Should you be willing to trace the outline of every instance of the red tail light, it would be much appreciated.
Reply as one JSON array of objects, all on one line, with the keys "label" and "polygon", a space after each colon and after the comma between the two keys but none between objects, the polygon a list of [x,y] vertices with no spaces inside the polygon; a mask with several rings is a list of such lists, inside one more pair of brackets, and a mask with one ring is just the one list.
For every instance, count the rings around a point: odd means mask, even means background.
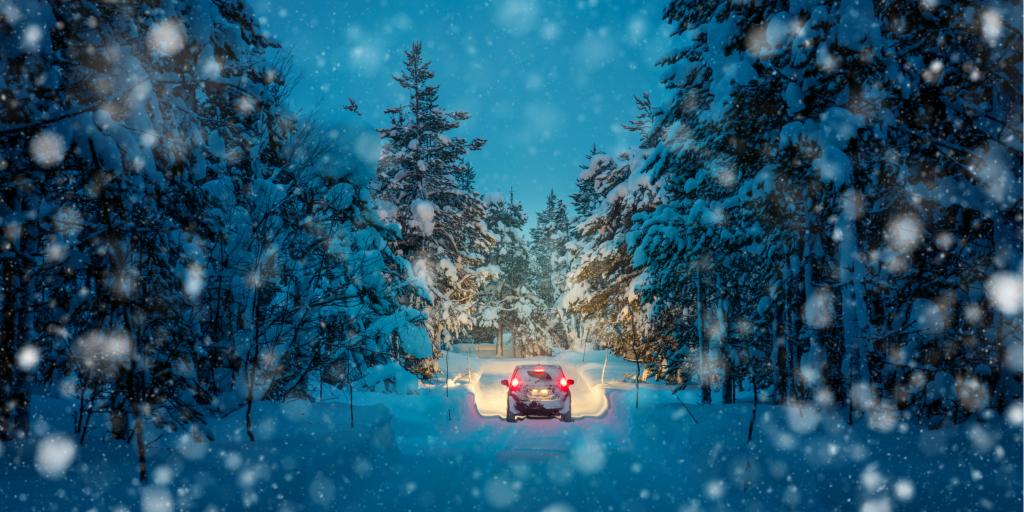
[{"label": "red tail light", "polygon": [[564,390],[568,390],[568,382],[567,378],[563,375],[560,380],[559,383],[560,387]]},{"label": "red tail light", "polygon": [[511,381],[510,382],[510,388],[515,389],[519,388],[520,383],[519,379],[517,377],[513,377]]}]

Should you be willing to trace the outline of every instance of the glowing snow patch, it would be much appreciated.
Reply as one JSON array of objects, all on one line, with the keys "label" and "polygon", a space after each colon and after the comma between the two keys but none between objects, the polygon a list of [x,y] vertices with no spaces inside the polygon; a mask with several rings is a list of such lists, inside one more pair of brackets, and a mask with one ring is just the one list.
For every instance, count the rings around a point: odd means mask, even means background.
[{"label": "glowing snow patch", "polygon": [[63,477],[73,462],[76,452],[76,444],[69,438],[63,435],[51,435],[40,441],[36,448],[35,459],[35,468],[40,475],[47,479],[54,480]]},{"label": "glowing snow patch", "polygon": [[918,245],[921,241],[923,229],[921,223],[915,216],[909,214],[906,214],[895,217],[887,226],[885,232],[885,238],[890,248],[900,253],[905,254],[912,252]]},{"label": "glowing snow patch", "polygon": [[1002,16],[995,9],[988,9],[981,14],[981,23],[982,35],[986,41],[991,46],[996,46],[1001,40],[1003,32],[1003,23]]},{"label": "glowing snow patch", "polygon": [[20,371],[29,372],[35,369],[38,365],[40,361],[41,355],[39,350],[36,346],[29,344],[20,348],[16,354],[16,363]]},{"label": "glowing snow patch", "polygon": [[1002,313],[1008,315],[1015,315],[1021,311],[1022,303],[1022,293],[1024,293],[1024,287],[1022,287],[1022,278],[1020,274],[1009,272],[998,272],[989,277],[985,284],[985,290],[990,303]]},{"label": "glowing snow patch", "polygon": [[202,266],[196,263],[192,263],[187,267],[184,283],[184,291],[190,300],[196,300],[202,292],[205,286],[205,272]]},{"label": "glowing snow patch", "polygon": [[65,140],[60,134],[47,130],[39,133],[32,137],[29,143],[29,151],[32,161],[42,168],[51,168],[60,164],[64,159],[67,149],[67,145]]},{"label": "glowing snow patch", "polygon": [[185,43],[185,29],[178,20],[168,19],[156,23],[150,29],[147,35],[146,44],[150,51],[162,57],[170,57],[175,55],[184,49]]}]

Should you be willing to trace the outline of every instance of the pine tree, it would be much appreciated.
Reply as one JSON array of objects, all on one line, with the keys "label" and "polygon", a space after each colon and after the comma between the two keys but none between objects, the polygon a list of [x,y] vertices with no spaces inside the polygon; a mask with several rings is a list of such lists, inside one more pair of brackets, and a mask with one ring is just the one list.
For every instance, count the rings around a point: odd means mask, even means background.
[{"label": "pine tree", "polygon": [[539,297],[547,310],[555,312],[558,320],[552,325],[553,342],[567,349],[570,337],[566,327],[564,310],[561,306],[561,297],[565,290],[565,279],[568,272],[568,244],[572,233],[565,205],[552,191],[548,195],[545,209],[538,213],[536,224],[530,231],[531,282]]},{"label": "pine tree", "polygon": [[[950,414],[973,409],[958,404],[952,386],[973,387],[983,380],[996,392],[1004,388],[989,366],[1004,339],[992,335],[981,297],[984,283],[1005,264],[1020,258],[987,260],[993,246],[1019,247],[1019,235],[995,234],[996,217],[1009,222],[1004,209],[1020,202],[1019,195],[980,190],[994,174],[1019,182],[1019,165],[1011,173],[1003,156],[1021,150],[1018,136],[994,142],[1003,121],[1020,118],[1019,106],[1005,109],[1006,117],[986,120],[988,106],[1015,94],[979,71],[992,55],[1020,54],[1020,45],[986,37],[972,23],[951,26],[934,21],[956,17],[964,5],[943,6],[938,14],[916,6],[899,15],[870,1],[813,5],[712,3],[695,6],[676,1],[666,11],[666,18],[677,26],[678,50],[664,60],[668,89],[677,91],[658,116],[659,145],[654,148],[650,174],[667,200],[652,213],[638,216],[634,260],[651,268],[643,298],[668,312],[681,302],[696,303],[694,335],[663,347],[661,352],[688,365],[695,338],[701,366],[714,354],[706,342],[715,343],[724,356],[708,378],[728,381],[739,373],[756,374],[731,352],[745,345],[730,334],[746,329],[772,351],[745,348],[774,366],[777,399],[839,400],[872,416],[916,404],[929,413]],[[906,69],[900,51],[919,41],[957,41],[918,49],[924,57]],[[972,337],[971,351],[940,342],[941,334]],[[924,364],[935,380],[925,386],[911,368]],[[956,304],[975,304],[973,321]],[[959,63],[954,69],[944,65],[950,56]],[[987,195],[998,207],[975,200]],[[732,392],[723,384],[723,400]],[[884,22],[875,13],[888,11]]]},{"label": "pine tree", "polygon": [[494,198],[488,200],[484,222],[496,242],[486,258],[488,271],[497,277],[484,286],[480,299],[480,334],[494,336],[499,356],[504,355],[504,335],[509,332],[512,337],[513,356],[518,357],[548,353],[553,331],[551,310],[532,286],[530,252],[521,234],[527,219],[521,204],[510,198]]},{"label": "pine tree", "polygon": [[391,243],[396,253],[412,262],[415,275],[421,283],[422,293],[415,301],[429,315],[427,324],[435,349],[447,346],[472,325],[474,301],[487,274],[479,269],[491,242],[481,223],[485,209],[477,194],[470,189],[472,171],[465,159],[468,152],[481,149],[485,141],[478,139],[468,140],[446,134],[470,117],[465,112],[445,112],[438,103],[438,87],[431,82],[434,76],[427,61],[423,60],[421,44],[416,43],[406,52],[405,69],[394,79],[408,93],[408,103],[386,110],[391,117],[391,126],[379,130],[384,146],[375,187],[377,196],[402,228],[402,238]]},{"label": "pine tree", "polygon": [[[628,354],[634,347],[627,345],[632,338],[621,336],[616,329],[623,310],[635,295],[639,282],[643,280],[643,266],[634,265],[634,259],[627,247],[627,236],[632,228],[634,215],[655,207],[658,201],[655,189],[650,186],[644,166],[649,150],[641,147],[621,154],[618,163],[606,155],[592,151],[588,158],[590,165],[582,172],[578,181],[579,191],[572,196],[579,214],[590,213],[577,221],[571,269],[567,276],[567,288],[563,302],[576,336],[602,344],[619,354]],[[643,102],[637,102],[641,109],[634,126],[647,126],[650,112],[643,109]]]}]

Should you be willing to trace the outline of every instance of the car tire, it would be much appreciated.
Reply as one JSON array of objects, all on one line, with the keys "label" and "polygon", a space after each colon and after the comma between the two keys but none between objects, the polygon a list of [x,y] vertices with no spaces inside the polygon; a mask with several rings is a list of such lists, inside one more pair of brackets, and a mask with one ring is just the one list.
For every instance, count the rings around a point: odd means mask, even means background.
[{"label": "car tire", "polygon": [[571,413],[571,401],[570,399],[569,406],[569,410],[566,414],[562,414],[560,418],[562,422],[567,422],[565,423],[571,422],[573,421]]},{"label": "car tire", "polygon": [[509,406],[507,406],[505,420],[510,423],[515,423],[516,421],[516,417],[511,414],[511,410]]}]

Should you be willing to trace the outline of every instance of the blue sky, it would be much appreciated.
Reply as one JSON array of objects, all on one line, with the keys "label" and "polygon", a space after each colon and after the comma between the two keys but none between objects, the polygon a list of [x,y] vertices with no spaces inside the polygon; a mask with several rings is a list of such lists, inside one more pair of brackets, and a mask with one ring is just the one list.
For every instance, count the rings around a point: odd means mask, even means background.
[{"label": "blue sky", "polygon": [[[662,1],[620,0],[545,1],[539,0],[453,1],[379,0],[371,1],[305,0],[252,0],[263,26],[291,53],[300,79],[292,100],[296,107],[334,123],[358,124],[367,129],[387,124],[383,109],[401,102],[401,90],[390,77],[401,69],[403,50],[419,39],[435,73],[443,107],[468,111],[473,118],[461,128],[461,135],[488,139],[487,147],[471,157],[482,193],[514,191],[532,217],[541,208],[550,189],[565,198],[573,191],[579,165],[593,143],[606,151],[617,151],[636,142],[619,125],[634,116],[633,96],[649,90],[660,99],[656,61],[667,52],[668,26],[661,21]],[[341,109],[350,96],[358,102],[364,117],[357,117]]]}]

